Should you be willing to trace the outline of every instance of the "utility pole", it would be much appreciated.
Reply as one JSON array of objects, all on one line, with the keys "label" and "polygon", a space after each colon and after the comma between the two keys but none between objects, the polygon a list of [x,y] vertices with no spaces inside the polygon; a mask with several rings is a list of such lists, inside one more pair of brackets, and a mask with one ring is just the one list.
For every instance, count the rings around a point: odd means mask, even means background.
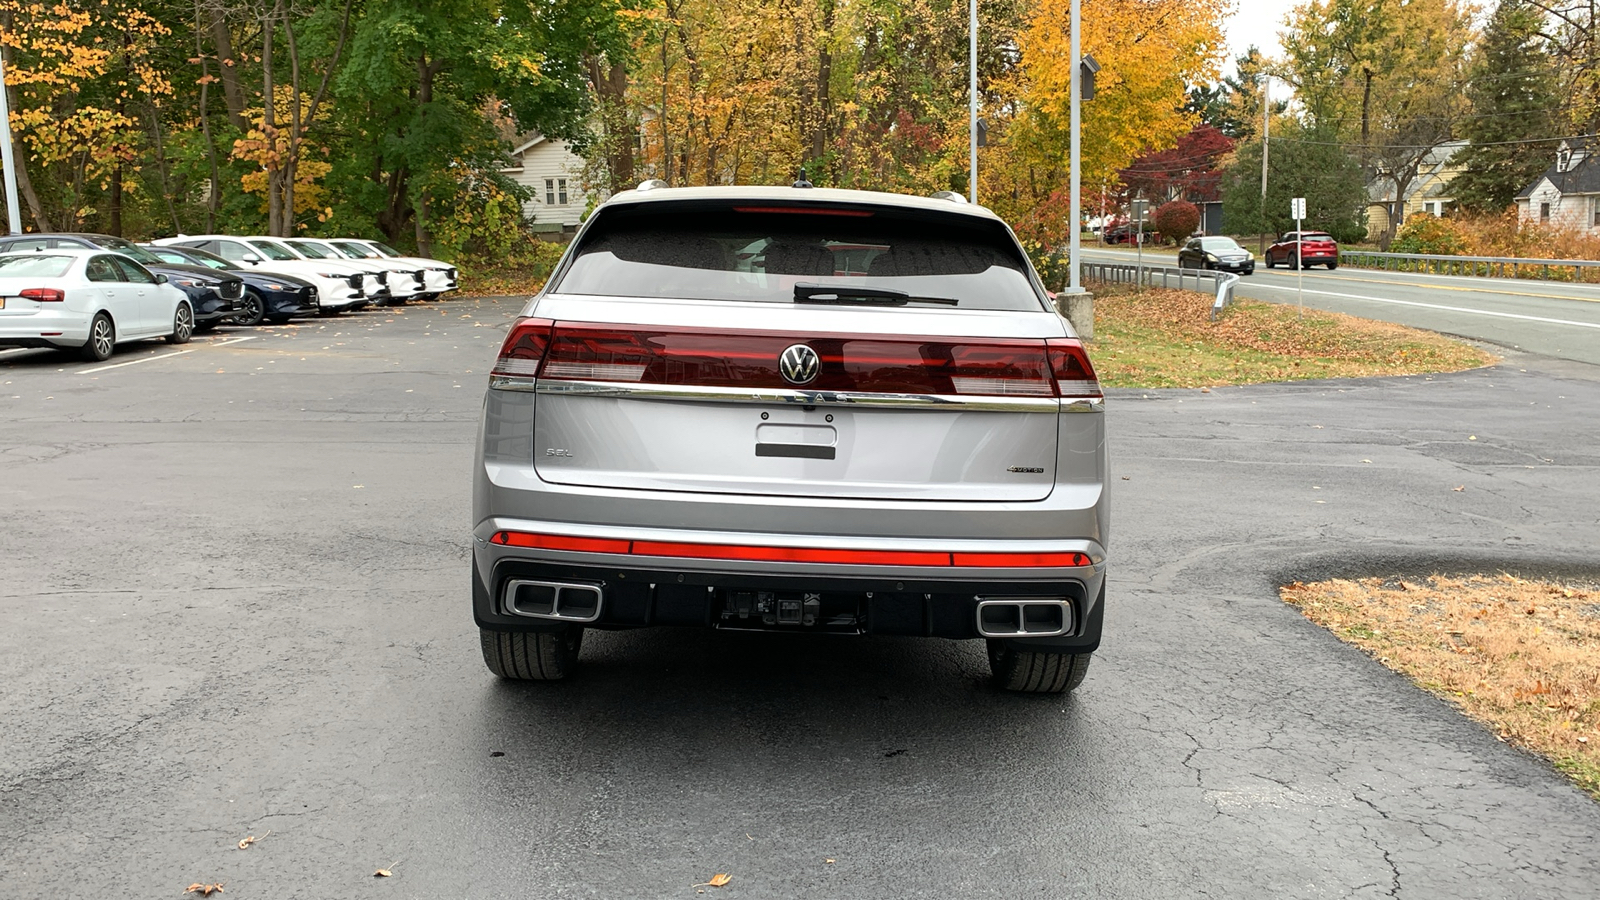
[{"label": "utility pole", "polygon": [[1082,96],[1081,83],[1082,77],[1081,36],[1081,0],[1071,0],[1070,13],[1070,63],[1071,67],[1070,88],[1070,167],[1069,227],[1070,231],[1069,254],[1069,280],[1067,291],[1070,295],[1084,292],[1081,282],[1081,204],[1080,127]]},{"label": "utility pole", "polygon": [[9,106],[5,81],[3,51],[0,51],[0,162],[3,162],[5,199],[7,205],[9,234],[21,234],[22,232],[13,144],[9,118]]},{"label": "utility pole", "polygon": [[[1261,228],[1266,228],[1266,207],[1270,122],[1270,75],[1262,73],[1263,95],[1262,102],[1263,112],[1261,191]],[[1264,231],[1259,236],[1258,252],[1264,255],[1266,247],[1266,235]]]},{"label": "utility pole", "polygon": [[978,7],[977,0],[970,0],[969,9],[969,198],[972,205],[977,205],[978,163],[978,80],[977,76],[978,28]]}]

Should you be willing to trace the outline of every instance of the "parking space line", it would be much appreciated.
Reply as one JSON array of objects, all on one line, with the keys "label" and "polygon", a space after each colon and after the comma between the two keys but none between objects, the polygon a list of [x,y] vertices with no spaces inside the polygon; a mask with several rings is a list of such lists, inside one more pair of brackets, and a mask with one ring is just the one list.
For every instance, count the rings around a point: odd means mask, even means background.
[{"label": "parking space line", "polygon": [[[201,347],[192,347],[187,349],[114,364],[94,367],[79,371],[75,374],[90,374],[147,362],[171,358],[176,356],[194,352]],[[244,336],[212,344],[205,345],[219,347],[246,341],[255,340],[255,336]]]}]

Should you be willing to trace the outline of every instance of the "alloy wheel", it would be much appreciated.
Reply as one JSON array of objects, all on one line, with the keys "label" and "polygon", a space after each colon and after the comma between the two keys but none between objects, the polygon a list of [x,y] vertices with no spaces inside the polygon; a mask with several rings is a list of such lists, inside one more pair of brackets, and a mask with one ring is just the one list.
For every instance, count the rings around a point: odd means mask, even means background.
[{"label": "alloy wheel", "polygon": [[112,354],[114,342],[114,332],[110,320],[100,316],[94,322],[91,335],[96,356],[102,359],[107,358]]},{"label": "alloy wheel", "polygon": [[186,342],[191,336],[193,332],[193,315],[187,303],[180,303],[175,315],[174,330],[174,335],[179,343]]}]

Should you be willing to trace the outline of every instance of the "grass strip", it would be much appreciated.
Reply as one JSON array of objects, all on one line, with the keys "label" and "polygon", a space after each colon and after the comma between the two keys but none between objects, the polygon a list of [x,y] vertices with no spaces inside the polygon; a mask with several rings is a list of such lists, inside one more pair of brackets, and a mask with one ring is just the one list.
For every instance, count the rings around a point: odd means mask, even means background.
[{"label": "grass strip", "polygon": [[1112,387],[1185,388],[1307,379],[1426,374],[1464,370],[1493,363],[1497,359],[1479,348],[1430,332],[1339,314],[1284,305],[1240,299],[1210,321],[1211,296],[1190,291],[1112,287],[1095,293],[1095,338],[1090,347],[1091,359],[1103,384]]},{"label": "grass strip", "polygon": [[1502,576],[1434,577],[1418,581],[1373,578],[1290,584],[1281,589],[1281,597],[1310,619],[1435,695],[1444,698],[1512,744],[1543,756],[1595,798],[1600,800],[1600,587]]}]

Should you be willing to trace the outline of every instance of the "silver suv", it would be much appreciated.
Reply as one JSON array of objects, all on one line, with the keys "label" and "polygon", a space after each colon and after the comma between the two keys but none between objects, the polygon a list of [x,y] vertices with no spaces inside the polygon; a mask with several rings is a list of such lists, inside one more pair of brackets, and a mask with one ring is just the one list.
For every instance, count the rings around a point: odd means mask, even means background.
[{"label": "silver suv", "polygon": [[670,188],[648,183],[610,199],[591,216],[540,293],[513,324],[490,376],[475,467],[473,605],[487,667],[501,678],[550,681],[573,671],[584,630],[671,625],[762,631],[986,638],[996,681],[1009,690],[1060,694],[1079,685],[1101,637],[1109,496],[1103,396],[1084,349],[1050,301],[1014,236],[995,215],[945,194],[930,198],[816,188]]}]

